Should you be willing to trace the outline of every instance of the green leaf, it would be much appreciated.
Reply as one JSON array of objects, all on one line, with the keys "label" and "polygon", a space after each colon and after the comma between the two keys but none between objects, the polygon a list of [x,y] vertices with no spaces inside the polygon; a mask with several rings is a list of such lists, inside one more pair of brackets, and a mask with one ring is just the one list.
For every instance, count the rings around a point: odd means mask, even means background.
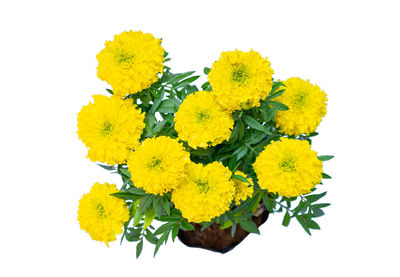
[{"label": "green leaf", "polygon": [[308,223],[309,228],[311,229],[320,230],[320,226],[314,221],[313,220],[309,220]]},{"label": "green leaf", "polygon": [[160,218],[162,215],[162,206],[161,208],[163,199],[161,196],[159,196],[154,199],[153,200],[153,208],[155,212],[157,217]]},{"label": "green leaf", "polygon": [[290,216],[289,212],[287,211],[285,214],[282,224],[283,226],[287,227],[289,225],[291,217]]},{"label": "green leaf", "polygon": [[215,151],[215,149],[210,147],[208,148],[204,148],[206,149],[200,148],[199,148],[190,152],[192,154],[198,156],[205,156],[212,155]]},{"label": "green leaf", "polygon": [[310,209],[311,211],[311,216],[314,217],[320,217],[324,215],[325,213],[319,208],[314,206]]},{"label": "green leaf", "polygon": [[193,82],[199,78],[201,76],[193,76],[191,77],[186,79],[180,82],[175,85],[173,85],[173,88],[176,89],[183,87]]},{"label": "green leaf", "polygon": [[147,209],[146,208],[145,215],[143,229],[147,229],[150,225],[151,223],[154,219],[156,215],[156,214],[153,208],[151,207]]},{"label": "green leaf", "polygon": [[167,215],[170,215],[170,205],[169,201],[167,197],[164,197],[163,202],[163,206],[164,210]]},{"label": "green leaf", "polygon": [[305,216],[306,215],[298,215],[300,216],[296,216],[296,218],[305,231],[311,236],[311,233],[307,224],[307,220]]},{"label": "green leaf", "polygon": [[267,98],[267,100],[270,100],[278,97],[282,95],[285,90],[286,89],[281,89],[283,90],[279,90],[270,94]]},{"label": "green leaf", "polygon": [[146,232],[145,236],[146,240],[153,244],[157,244],[158,240],[156,236],[154,234],[153,235],[149,229],[146,229]]},{"label": "green leaf", "polygon": [[131,200],[135,201],[141,197],[142,196],[139,196],[132,194],[128,192],[116,192],[118,193],[109,194],[111,195],[118,198],[125,200]]},{"label": "green leaf", "polygon": [[332,159],[333,158],[335,157],[331,155],[321,155],[323,156],[318,156],[318,159],[321,161],[327,161]]},{"label": "green leaf", "polygon": [[247,115],[245,115],[242,117],[245,123],[252,128],[270,135],[272,135],[272,133],[271,132],[266,130],[266,128],[262,125],[255,119]]},{"label": "green leaf", "polygon": [[111,93],[109,94],[113,95],[113,91],[110,89],[106,89],[108,93]]},{"label": "green leaf", "polygon": [[248,179],[240,175],[232,175],[232,178],[234,178],[243,182],[245,182],[251,185],[251,183],[247,180]]},{"label": "green leaf", "polygon": [[162,243],[159,239],[158,241],[155,248],[154,252],[153,257],[155,257],[157,253],[158,252],[160,247],[162,244]]},{"label": "green leaf", "polygon": [[185,78],[196,72],[194,71],[190,71],[188,72],[177,74],[169,74],[167,78],[167,82],[171,84],[176,83]]},{"label": "green leaf", "polygon": [[142,189],[140,188],[132,187],[127,190],[127,191],[132,194],[141,196],[145,196],[146,194],[146,192]]},{"label": "green leaf", "polygon": [[128,229],[125,236],[126,236],[126,239],[131,242],[140,240],[141,230],[141,229],[128,228]]},{"label": "green leaf", "polygon": [[322,173],[322,178],[325,179],[330,179],[333,178],[329,175],[325,173]]},{"label": "green leaf", "polygon": [[174,226],[172,230],[172,240],[174,241],[179,232],[180,228],[180,227],[178,224]]},{"label": "green leaf", "polygon": [[136,257],[137,259],[140,255],[142,251],[143,245],[143,239],[137,244],[136,249]]},{"label": "green leaf", "polygon": [[239,220],[239,224],[240,224],[242,228],[248,232],[253,233],[260,234],[259,230],[256,224],[252,221],[248,220],[245,220],[241,219],[243,220]]},{"label": "green leaf", "polygon": [[153,195],[147,195],[141,199],[139,203],[139,210],[143,213],[145,212],[148,207],[152,204]]},{"label": "green leaf", "polygon": [[323,208],[327,207],[331,205],[330,203],[321,203],[317,204],[313,204],[312,207],[319,208]]},{"label": "green leaf", "polygon": [[236,233],[237,225],[236,223],[233,223],[231,231],[231,236],[233,239]]},{"label": "green leaf", "polygon": [[259,191],[250,199],[249,204],[246,209],[246,211],[256,212],[255,211],[259,204],[263,194],[262,191]]},{"label": "green leaf", "polygon": [[264,204],[267,210],[271,213],[275,212],[274,211],[274,207],[275,207],[273,200],[269,197],[267,193],[264,193],[262,197],[263,201]]},{"label": "green leaf", "polygon": [[144,215],[140,212],[139,208],[134,215],[133,226],[137,226],[141,220],[143,216]]},{"label": "green leaf", "polygon": [[97,165],[107,170],[115,170],[117,169],[113,166],[98,164]]},{"label": "green leaf", "polygon": [[289,107],[288,107],[284,104],[280,102],[276,101],[268,101],[268,103],[274,106],[280,110],[284,111],[289,110]]},{"label": "green leaf", "polygon": [[211,70],[210,68],[206,67],[205,66],[203,72],[204,70],[204,74],[208,75]]},{"label": "green leaf", "polygon": [[167,223],[166,223],[160,226],[154,233],[154,235],[159,235],[165,233],[167,231],[171,230],[176,223],[174,222],[169,222]]},{"label": "green leaf", "polygon": [[195,230],[195,227],[191,224],[185,220],[184,219],[181,223],[182,228],[187,231],[191,231]]},{"label": "green leaf", "polygon": [[172,98],[171,99],[167,99],[162,102],[158,108],[157,111],[161,113],[176,113],[181,103],[178,99]]},{"label": "green leaf", "polygon": [[328,193],[326,192],[324,192],[320,194],[308,195],[304,197],[307,199],[307,202],[312,203],[317,201],[323,197]]}]

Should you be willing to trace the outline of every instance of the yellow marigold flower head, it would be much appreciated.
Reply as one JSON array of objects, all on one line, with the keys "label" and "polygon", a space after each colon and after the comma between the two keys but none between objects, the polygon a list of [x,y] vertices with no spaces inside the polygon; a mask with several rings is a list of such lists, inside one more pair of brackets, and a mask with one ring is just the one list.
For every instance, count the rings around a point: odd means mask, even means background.
[{"label": "yellow marigold flower head", "polygon": [[236,205],[239,205],[241,200],[244,201],[249,197],[253,195],[254,188],[253,187],[254,185],[251,179],[252,178],[247,178],[247,176],[242,172],[237,170],[234,174],[239,175],[247,179],[250,183],[244,182],[234,178],[232,179],[235,187],[235,201]]},{"label": "yellow marigold flower head", "polygon": [[128,163],[128,168],[131,174],[131,180],[136,187],[142,188],[148,193],[160,195],[175,188],[182,182],[185,175],[186,166],[190,161],[189,153],[185,151],[182,145],[175,139],[163,136],[155,138],[148,138],[144,140],[138,149],[129,156]]},{"label": "yellow marigold flower head", "polygon": [[286,89],[284,93],[275,100],[285,103],[290,109],[286,111],[278,111],[275,116],[275,120],[277,127],[280,127],[285,134],[292,135],[309,134],[315,131],[326,113],[326,104],[327,98],[325,92],[320,89],[317,85],[312,85],[308,80],[306,81],[296,77],[297,78],[290,78],[284,82]]},{"label": "yellow marigold flower head", "polygon": [[248,109],[260,105],[259,101],[266,98],[271,90],[273,84],[272,79],[273,71],[267,58],[263,58],[259,53],[252,50],[248,52],[244,52],[236,50],[222,53],[220,58],[214,63],[208,76],[208,79],[212,87],[212,92],[216,97],[217,102],[225,109],[230,111],[244,109]]},{"label": "yellow marigold flower head", "polygon": [[124,100],[115,96],[109,97],[101,95],[93,95],[94,102],[87,105],[82,108],[78,115],[78,129],[77,133],[79,137],[89,149],[88,156],[93,162],[97,161],[113,165],[117,163],[124,164],[132,148],[138,147],[140,137],[145,126],[144,122],[144,115],[138,110],[136,105],[132,103],[131,99]]},{"label": "yellow marigold flower head", "polygon": [[231,180],[231,171],[218,162],[213,162],[213,163],[206,165],[191,163],[188,167],[187,175],[184,182],[176,189],[172,193],[172,200],[176,208],[177,208],[182,212],[182,216],[191,222],[206,222],[222,214],[230,208],[230,204],[234,197],[235,190],[233,182]]},{"label": "yellow marigold flower head", "polygon": [[283,138],[277,142],[273,142],[264,149],[257,158],[253,166],[258,178],[260,187],[266,189],[270,192],[277,193],[282,196],[293,197],[303,194],[309,193],[313,187],[321,181],[322,173],[322,163],[317,157],[317,153],[311,150],[310,145],[307,141],[302,141],[293,139]]},{"label": "yellow marigold flower head", "polygon": [[119,191],[114,184],[103,183],[105,184],[95,183],[88,194],[84,194],[79,202],[78,215],[78,220],[80,224],[80,228],[88,232],[93,240],[104,242],[108,247],[108,242],[116,240],[116,234],[121,234],[123,230],[123,224],[129,220],[129,212],[124,201],[115,197],[110,195]]},{"label": "yellow marigold flower head", "polygon": [[221,143],[229,138],[231,134],[234,122],[230,114],[222,110],[215,100],[212,94],[206,91],[199,91],[186,97],[180,106],[178,111],[175,116],[175,128],[180,139],[185,141],[193,148],[206,148],[209,146],[214,146]]},{"label": "yellow marigold flower head", "polygon": [[115,95],[120,96],[125,96],[129,94],[133,94],[147,88],[158,80],[158,74],[163,71],[164,54],[165,50],[161,46],[161,40],[153,37],[153,35],[139,31],[135,32],[131,31],[127,31],[115,36],[113,41],[106,41],[105,47],[97,56],[98,61],[97,74],[100,79],[108,82],[112,87]]}]

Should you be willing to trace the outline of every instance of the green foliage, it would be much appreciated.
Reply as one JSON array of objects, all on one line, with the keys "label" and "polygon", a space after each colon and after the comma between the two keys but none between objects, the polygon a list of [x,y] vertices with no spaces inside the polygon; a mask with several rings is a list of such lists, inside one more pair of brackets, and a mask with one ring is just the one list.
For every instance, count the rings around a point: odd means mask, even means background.
[{"label": "green foliage", "polygon": [[[311,230],[321,229],[314,220],[324,214],[323,208],[329,207],[329,203],[316,203],[325,196],[326,192],[291,198],[282,197],[262,189],[258,186],[257,178],[252,165],[258,155],[271,141],[279,140],[283,135],[272,120],[278,110],[286,111],[288,107],[276,100],[280,96],[286,91],[282,82],[274,82],[269,96],[261,102],[259,107],[234,112],[232,116],[235,121],[231,136],[228,140],[216,146],[203,149],[193,149],[184,144],[193,162],[207,164],[217,160],[232,171],[232,178],[249,183],[245,177],[235,174],[235,170],[240,170],[253,180],[255,190],[253,195],[238,205],[232,204],[230,210],[208,222],[203,222],[201,231],[214,223],[219,224],[221,229],[231,228],[231,236],[234,237],[239,225],[248,232],[259,234],[260,232],[257,226],[251,219],[257,209],[265,207],[270,213],[283,213],[283,226],[289,226],[294,217],[306,232],[311,235]],[[176,209],[171,201],[171,193],[160,195],[147,194],[143,189],[135,187],[130,178],[130,174],[125,164],[114,166],[98,165],[109,171],[120,175],[123,183],[120,191],[112,195],[125,201],[130,211],[130,219],[124,226],[121,242],[124,238],[128,241],[137,243],[136,250],[136,258],[141,254],[144,240],[154,245],[154,257],[158,252],[162,244],[166,244],[170,236],[175,241],[180,230],[190,231],[196,228],[183,217],[180,211]],[[176,138],[177,134],[174,128],[174,116],[183,100],[189,95],[199,90],[193,83],[199,78],[194,71],[182,73],[171,73],[170,68],[166,66],[159,80],[148,88],[138,93],[127,96],[145,113],[145,119],[146,127],[141,139],[163,135]],[[313,133],[309,135],[301,135],[295,138],[310,141],[319,133]],[[211,91],[212,87],[208,81],[201,85],[202,90]],[[326,155],[317,157],[322,161],[328,161],[334,157]],[[151,224],[156,221],[162,223],[156,230]],[[332,178],[327,174],[322,172],[322,178],[327,179]],[[211,70],[207,67],[203,69],[206,76]],[[107,90],[111,95],[113,90]]]}]

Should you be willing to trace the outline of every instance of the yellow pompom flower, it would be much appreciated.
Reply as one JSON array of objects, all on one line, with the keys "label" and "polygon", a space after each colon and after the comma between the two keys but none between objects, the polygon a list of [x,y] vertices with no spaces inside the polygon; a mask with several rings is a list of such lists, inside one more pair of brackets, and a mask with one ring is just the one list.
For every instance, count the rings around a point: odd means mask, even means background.
[{"label": "yellow pompom flower", "polygon": [[103,184],[95,183],[88,194],[84,194],[79,202],[78,215],[78,220],[80,224],[80,228],[88,232],[93,240],[104,242],[108,247],[108,242],[116,240],[116,234],[121,234],[123,230],[123,226],[129,219],[129,212],[124,201],[115,197],[110,195],[110,194],[118,192],[117,185],[105,183]]},{"label": "yellow pompom flower", "polygon": [[97,74],[100,79],[108,82],[112,87],[115,95],[120,96],[125,96],[129,94],[133,94],[147,88],[158,80],[158,73],[162,73],[163,69],[164,55],[165,50],[161,46],[161,40],[156,38],[152,35],[147,33],[128,31],[115,36],[113,41],[106,41],[105,47],[97,56],[98,61]]},{"label": "yellow pompom flower", "polygon": [[217,102],[225,109],[230,111],[244,109],[248,109],[260,105],[259,101],[266,98],[271,90],[273,82],[272,77],[273,71],[270,67],[270,63],[267,59],[262,57],[259,53],[252,50],[248,52],[244,52],[236,50],[222,53],[220,58],[214,63],[208,76],[208,79],[212,88],[212,92],[216,97]]},{"label": "yellow pompom flower", "polygon": [[327,98],[325,92],[320,89],[317,85],[312,85],[308,80],[306,81],[296,77],[297,78],[290,78],[284,82],[286,89],[284,93],[275,100],[285,103],[290,109],[286,111],[278,111],[275,116],[276,126],[281,128],[281,129],[285,134],[292,135],[309,134],[315,131],[326,113],[326,104]]},{"label": "yellow pompom flower", "polygon": [[237,170],[234,174],[237,175],[241,176],[245,178],[250,182],[248,183],[234,178],[232,179],[235,187],[235,204],[238,205],[242,202],[239,201],[245,201],[249,196],[250,198],[253,194],[254,189],[253,187],[254,185],[251,179],[252,178],[247,178],[247,176],[242,172]]},{"label": "yellow pompom flower", "polygon": [[131,174],[131,180],[136,187],[142,188],[148,193],[160,195],[175,188],[182,182],[185,175],[186,166],[190,161],[189,153],[185,151],[183,146],[175,139],[163,136],[155,138],[148,138],[142,142],[140,146],[135,152],[131,154],[128,160],[128,169]]},{"label": "yellow pompom flower", "polygon": [[264,149],[257,158],[253,166],[259,181],[259,185],[262,189],[266,189],[270,192],[277,193],[282,196],[293,197],[303,194],[309,193],[313,187],[321,181],[322,175],[322,163],[317,157],[317,153],[311,150],[310,144],[306,141],[284,138],[277,142],[273,142]]},{"label": "yellow pompom flower", "polygon": [[178,209],[182,212],[182,216],[191,222],[195,222],[197,223],[209,221],[215,217],[220,215],[229,210],[231,202],[234,198],[235,189],[234,184],[231,180],[231,171],[218,162],[213,162],[213,163],[206,165],[191,163],[188,167],[187,175],[184,182],[176,189],[172,193],[172,201],[177,209]]},{"label": "yellow pompom flower", "polygon": [[78,115],[78,129],[77,133],[79,137],[89,149],[88,156],[94,162],[98,161],[112,165],[125,163],[128,156],[132,148],[138,147],[140,137],[145,126],[144,122],[144,115],[138,110],[136,105],[132,103],[132,99],[128,99],[124,100],[115,96],[109,97],[101,95],[93,95],[94,102],[87,105],[82,108]]},{"label": "yellow pompom flower", "polygon": [[231,134],[234,122],[230,114],[222,110],[215,100],[212,94],[206,91],[199,91],[186,97],[180,106],[178,111],[175,116],[175,128],[180,139],[185,141],[193,148],[206,148],[210,146],[214,146],[221,143],[229,138]]}]

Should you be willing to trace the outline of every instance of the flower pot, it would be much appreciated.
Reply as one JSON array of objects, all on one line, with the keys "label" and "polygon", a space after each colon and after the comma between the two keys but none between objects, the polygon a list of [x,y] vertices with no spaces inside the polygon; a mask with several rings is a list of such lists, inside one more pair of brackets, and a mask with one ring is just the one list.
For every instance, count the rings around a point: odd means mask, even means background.
[{"label": "flower pot", "polygon": [[[236,232],[234,237],[232,239],[231,232],[231,227],[225,229],[221,229],[219,224],[214,223],[207,228],[201,231],[202,224],[193,224],[196,230],[192,231],[187,231],[179,230],[178,237],[181,242],[187,246],[200,248],[221,253],[225,253],[231,250],[246,238],[249,234],[249,232],[245,231],[238,223],[237,227]],[[269,213],[262,203],[260,204],[251,220],[255,222],[258,227],[267,221]]]}]

